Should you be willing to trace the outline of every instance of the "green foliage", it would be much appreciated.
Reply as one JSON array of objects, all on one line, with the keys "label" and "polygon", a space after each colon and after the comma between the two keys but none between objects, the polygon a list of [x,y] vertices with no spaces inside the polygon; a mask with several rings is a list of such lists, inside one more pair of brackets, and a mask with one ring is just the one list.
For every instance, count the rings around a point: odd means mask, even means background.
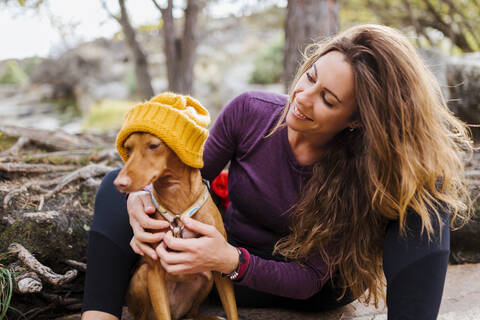
[{"label": "green foliage", "polygon": [[27,74],[26,74],[15,60],[11,60],[6,63],[6,68],[5,72],[1,75],[0,76],[0,84],[7,84],[20,85],[24,83],[28,78]]},{"label": "green foliage", "polygon": [[378,23],[380,22],[375,13],[367,6],[365,0],[351,0],[347,1],[341,1],[339,9],[339,18],[340,30],[344,30],[354,25],[361,24],[374,23]]},{"label": "green foliage", "polygon": [[121,127],[123,119],[123,115],[133,106],[139,102],[118,100],[108,99],[110,100],[104,100],[98,103],[91,107],[86,117],[83,127],[86,129],[92,129],[98,131],[104,131],[117,130]]},{"label": "green foliage", "polygon": [[[18,5],[22,6],[20,7],[30,6],[34,8],[38,8],[43,2],[45,0],[17,0]],[[6,0],[6,2],[9,2],[9,0]]]},{"label": "green foliage", "polygon": [[[14,282],[15,277],[11,269],[1,263],[0,264],[0,320],[6,319],[6,314],[9,309],[13,309],[11,306],[11,300],[13,292]],[[6,260],[8,258],[8,254],[2,253],[4,254],[0,254],[0,261]]]},{"label": "green foliage", "polygon": [[283,73],[284,69],[283,65],[284,55],[284,38],[283,33],[272,42],[266,46],[260,49],[255,59],[255,68],[251,75],[250,81],[251,83],[266,84],[277,83],[281,81],[283,77]]},{"label": "green foliage", "polygon": [[3,151],[7,150],[13,146],[17,140],[17,138],[6,135],[2,132],[0,132],[0,153]]},{"label": "green foliage", "polygon": [[146,24],[138,26],[137,29],[140,33],[141,32],[149,34],[154,34],[156,33],[163,28],[163,18],[159,23],[153,24]]},{"label": "green foliage", "polygon": [[71,119],[79,117],[82,114],[76,100],[74,97],[66,97],[64,98],[60,98],[50,99],[46,101],[54,106],[58,111],[60,113],[59,118],[61,121],[66,122],[70,121]]},{"label": "green foliage", "polygon": [[480,50],[480,4],[478,0],[360,0],[342,1],[340,8],[340,19],[343,29],[353,24],[364,23],[380,23],[397,28],[408,34],[416,34],[414,40],[418,46],[429,46],[444,47],[445,41],[449,40],[451,53],[460,52],[470,52]]},{"label": "green foliage", "polygon": [[27,60],[23,68],[24,73],[28,76],[32,76],[31,75],[35,69],[42,60],[41,58],[37,57],[32,57]]},{"label": "green foliage", "polygon": [[[152,35],[156,35],[162,30],[163,26],[163,19],[161,19],[159,23],[153,24],[144,24],[137,27],[136,26],[136,31],[139,33],[149,34]],[[121,29],[113,35],[113,39],[119,41],[125,40],[125,35],[122,29]]]},{"label": "green foliage", "polygon": [[267,29],[271,28],[276,29],[283,29],[285,25],[286,13],[285,7],[284,9],[274,5],[262,11],[252,13],[245,18],[248,23],[256,26],[263,29],[267,28]]}]

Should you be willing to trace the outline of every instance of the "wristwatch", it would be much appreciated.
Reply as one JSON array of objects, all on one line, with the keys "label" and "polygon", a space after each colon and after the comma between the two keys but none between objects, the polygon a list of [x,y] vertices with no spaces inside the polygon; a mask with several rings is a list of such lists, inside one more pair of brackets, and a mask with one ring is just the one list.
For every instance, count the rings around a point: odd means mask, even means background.
[{"label": "wristwatch", "polygon": [[247,271],[250,259],[250,255],[248,251],[244,248],[236,248],[239,254],[239,262],[236,269],[231,272],[231,273],[227,274],[223,274],[221,275],[228,278],[231,280],[238,280],[242,278],[246,271]]}]

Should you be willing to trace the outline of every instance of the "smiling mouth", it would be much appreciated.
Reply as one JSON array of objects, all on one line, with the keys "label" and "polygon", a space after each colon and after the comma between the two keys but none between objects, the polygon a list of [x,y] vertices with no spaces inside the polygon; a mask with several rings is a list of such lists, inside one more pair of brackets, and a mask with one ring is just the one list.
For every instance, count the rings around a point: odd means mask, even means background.
[{"label": "smiling mouth", "polygon": [[302,113],[300,112],[295,104],[293,104],[292,112],[293,112],[295,116],[303,120],[308,120],[313,121],[313,120]]}]

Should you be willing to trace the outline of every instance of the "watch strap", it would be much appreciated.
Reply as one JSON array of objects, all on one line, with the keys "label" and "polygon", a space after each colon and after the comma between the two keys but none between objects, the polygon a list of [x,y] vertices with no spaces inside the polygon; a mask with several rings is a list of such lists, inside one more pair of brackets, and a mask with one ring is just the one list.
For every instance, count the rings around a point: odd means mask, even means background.
[{"label": "watch strap", "polygon": [[228,277],[231,280],[240,280],[245,274],[248,268],[250,260],[250,255],[248,251],[244,248],[240,247],[241,248],[235,248],[238,250],[239,256],[239,262],[236,269],[230,273],[228,274],[223,274],[224,277]]}]

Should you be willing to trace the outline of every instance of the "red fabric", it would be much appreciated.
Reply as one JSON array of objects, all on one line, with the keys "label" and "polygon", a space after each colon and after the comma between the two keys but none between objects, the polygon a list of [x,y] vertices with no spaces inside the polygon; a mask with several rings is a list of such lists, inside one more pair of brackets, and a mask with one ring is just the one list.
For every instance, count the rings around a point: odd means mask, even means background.
[{"label": "red fabric", "polygon": [[245,248],[241,247],[237,248],[243,252],[243,258],[240,262],[238,268],[238,275],[236,279],[234,280],[238,280],[242,279],[248,268],[250,261],[250,254]]},{"label": "red fabric", "polygon": [[221,203],[224,208],[222,209],[226,209],[230,205],[230,201],[228,197],[228,171],[224,170],[212,181],[211,187],[213,191],[220,199]]}]

